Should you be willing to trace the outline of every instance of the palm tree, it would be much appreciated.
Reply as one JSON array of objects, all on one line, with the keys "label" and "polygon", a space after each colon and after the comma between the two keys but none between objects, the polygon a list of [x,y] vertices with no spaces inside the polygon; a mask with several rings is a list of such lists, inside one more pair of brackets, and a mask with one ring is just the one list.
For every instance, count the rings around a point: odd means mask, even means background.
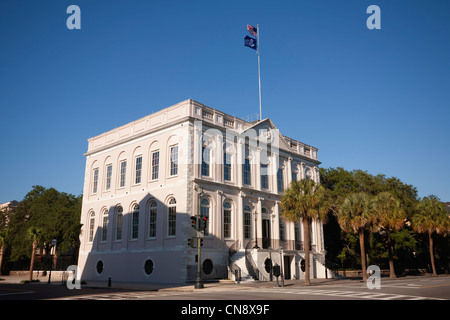
[{"label": "palm tree", "polygon": [[281,212],[286,221],[297,222],[301,219],[303,224],[304,234],[304,238],[303,240],[305,252],[305,285],[310,285],[310,238],[309,227],[311,222],[316,219],[321,220],[325,217],[329,209],[327,202],[327,190],[321,185],[316,183],[312,180],[305,179],[298,181],[292,181],[291,185],[286,190],[281,199]]},{"label": "palm tree", "polygon": [[444,204],[435,196],[433,195],[425,197],[417,204],[416,211],[412,218],[412,225],[414,230],[420,233],[427,233],[429,240],[429,250],[433,276],[437,276],[434,259],[433,236],[432,238],[433,233],[446,234],[450,229],[450,218]]},{"label": "palm tree", "polygon": [[6,240],[6,236],[7,238],[8,231],[0,231],[0,276],[2,273],[2,269],[3,255],[5,250],[6,244],[5,246]]},{"label": "palm tree", "polygon": [[381,192],[375,197],[374,202],[374,206],[376,214],[376,222],[378,227],[386,231],[387,243],[389,258],[390,278],[394,279],[396,276],[394,266],[393,255],[393,251],[391,239],[391,231],[399,231],[403,226],[406,220],[407,216],[405,209],[401,205],[400,201],[389,192]]},{"label": "palm tree", "polygon": [[361,259],[363,279],[365,281],[367,280],[366,265],[365,248],[364,231],[373,225],[374,219],[373,197],[363,192],[353,193],[347,196],[337,208],[337,214],[338,222],[342,229],[346,232],[352,231],[358,233],[360,242]]},{"label": "palm tree", "polygon": [[41,234],[41,230],[35,227],[31,227],[28,231],[29,236],[33,239],[33,244],[32,249],[30,266],[29,279],[30,283],[32,280],[33,269],[35,257],[36,248],[37,250],[38,239]]}]

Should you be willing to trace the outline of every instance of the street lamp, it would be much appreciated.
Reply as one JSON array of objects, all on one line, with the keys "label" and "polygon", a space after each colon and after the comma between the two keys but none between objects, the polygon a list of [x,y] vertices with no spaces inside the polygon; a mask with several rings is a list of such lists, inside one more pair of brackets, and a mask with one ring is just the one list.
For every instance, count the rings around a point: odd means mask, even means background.
[{"label": "street lamp", "polygon": [[196,185],[195,190],[197,191],[198,197],[198,207],[196,228],[197,232],[197,247],[198,251],[197,256],[197,275],[195,285],[195,289],[199,289],[204,288],[204,287],[201,276],[201,241],[199,229],[200,221],[201,201],[201,197],[203,194],[203,188],[198,185]]},{"label": "street lamp", "polygon": [[51,282],[51,274],[53,263],[53,257],[56,252],[56,247],[57,241],[56,239],[52,239],[51,242],[50,247],[50,255],[51,259],[49,275],[48,280],[48,284],[52,283]]},{"label": "street lamp", "polygon": [[259,249],[257,235],[257,212],[254,213],[255,219],[255,244],[253,248],[251,249]]},{"label": "street lamp", "polygon": [[277,248],[279,249],[280,259],[280,272],[281,282],[281,286],[284,287],[284,282],[283,265],[283,248],[284,247],[280,246]]}]

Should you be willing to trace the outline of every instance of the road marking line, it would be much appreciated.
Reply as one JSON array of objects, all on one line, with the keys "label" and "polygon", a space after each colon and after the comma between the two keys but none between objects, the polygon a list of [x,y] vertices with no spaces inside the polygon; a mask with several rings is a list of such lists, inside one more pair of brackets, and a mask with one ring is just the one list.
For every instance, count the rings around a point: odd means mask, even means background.
[{"label": "road marking line", "polygon": [[25,294],[30,294],[35,292],[31,291],[24,291],[22,292],[16,292],[4,293],[0,293],[0,295],[4,296],[9,295]]},{"label": "road marking line", "polygon": [[443,284],[439,285],[434,285],[426,286],[422,286],[419,288],[428,288],[439,287],[446,286],[450,286],[450,284]]}]

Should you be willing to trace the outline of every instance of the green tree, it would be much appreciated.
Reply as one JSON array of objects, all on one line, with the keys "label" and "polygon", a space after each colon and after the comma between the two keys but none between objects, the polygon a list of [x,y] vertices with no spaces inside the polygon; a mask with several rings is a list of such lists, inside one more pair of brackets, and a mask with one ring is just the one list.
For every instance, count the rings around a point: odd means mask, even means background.
[{"label": "green tree", "polygon": [[376,223],[378,227],[386,232],[386,238],[389,260],[390,278],[396,278],[394,266],[393,249],[391,237],[391,233],[394,231],[399,231],[403,226],[406,221],[407,215],[399,200],[389,192],[385,191],[378,194],[374,199],[374,209],[376,213]]},{"label": "green tree", "polygon": [[281,212],[286,221],[297,222],[302,219],[304,231],[303,239],[305,254],[305,285],[310,285],[310,241],[309,226],[313,220],[323,220],[329,209],[328,199],[326,190],[321,184],[317,184],[313,181],[308,179],[304,179],[300,181],[292,181],[290,187],[286,190],[281,199]]},{"label": "green tree", "polygon": [[433,235],[434,233],[446,235],[450,229],[450,219],[444,204],[440,202],[439,198],[433,195],[424,198],[416,205],[416,213],[413,215],[412,220],[413,229],[418,232],[428,234],[429,246],[429,251],[433,276],[437,276],[435,264],[433,242]]},{"label": "green tree", "polygon": [[51,240],[56,238],[58,245],[57,250],[58,254],[72,254],[76,256],[79,244],[81,205],[82,200],[81,196],[76,196],[62,192],[60,192],[53,188],[45,188],[41,186],[33,186],[33,188],[16,207],[12,210],[11,219],[8,225],[8,229],[10,232],[8,239],[8,247],[11,248],[10,259],[12,265],[20,268],[24,267],[31,257],[29,248],[32,246],[32,240],[28,236],[28,229],[35,228],[41,230],[41,240],[37,244],[37,248],[44,249],[48,252]]},{"label": "green tree", "polygon": [[28,229],[28,233],[29,237],[33,240],[32,246],[31,259],[29,273],[29,279],[30,283],[32,281],[35,256],[39,239],[42,234],[41,230],[34,227],[32,227]]},{"label": "green tree", "polygon": [[364,231],[372,226],[374,221],[374,206],[373,197],[364,192],[359,192],[357,193],[353,193],[346,197],[338,207],[337,212],[338,223],[344,231],[348,232],[352,231],[358,233],[360,242],[361,265],[362,267],[363,280],[367,280],[366,266],[365,247]]}]

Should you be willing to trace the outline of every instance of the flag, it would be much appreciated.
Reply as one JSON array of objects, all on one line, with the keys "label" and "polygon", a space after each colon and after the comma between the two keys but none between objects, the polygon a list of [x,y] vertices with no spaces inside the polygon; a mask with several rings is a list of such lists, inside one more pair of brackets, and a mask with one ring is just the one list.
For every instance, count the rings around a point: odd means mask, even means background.
[{"label": "flag", "polygon": [[247,36],[244,39],[244,45],[251,48],[252,49],[257,50],[257,40],[254,38]]},{"label": "flag", "polygon": [[247,28],[251,35],[254,35],[252,36],[257,37],[257,28],[254,27],[250,25],[247,25]]}]

